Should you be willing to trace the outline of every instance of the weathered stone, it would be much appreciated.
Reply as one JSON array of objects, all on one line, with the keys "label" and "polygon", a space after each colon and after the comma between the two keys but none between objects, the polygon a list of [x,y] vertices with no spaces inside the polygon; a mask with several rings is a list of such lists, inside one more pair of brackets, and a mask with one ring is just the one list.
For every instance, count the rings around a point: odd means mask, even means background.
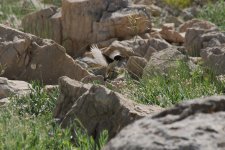
[{"label": "weathered stone", "polygon": [[168,74],[171,69],[173,69],[177,68],[179,63],[177,62],[181,61],[188,64],[190,67],[191,70],[194,65],[194,64],[190,62],[188,58],[175,48],[169,48],[162,50],[158,52],[153,53],[153,54],[150,59],[146,66],[145,66],[143,74],[143,77],[146,77],[151,76],[157,74]]},{"label": "weathered stone", "polygon": [[225,124],[223,120],[225,119],[225,96],[215,96],[199,99],[195,99],[191,101],[187,101],[174,107],[161,112],[155,115],[143,118],[126,127],[113,139],[102,150],[170,150],[221,150],[225,149],[225,131],[224,133]]},{"label": "weathered stone", "polygon": [[15,95],[16,95],[20,96],[25,95],[31,92],[30,87],[31,89],[31,85],[28,83],[23,81],[13,80],[9,80],[6,78],[0,77],[0,99],[9,97]]},{"label": "weathered stone", "polygon": [[87,132],[95,138],[98,138],[99,134],[105,129],[109,131],[109,139],[116,135],[123,127],[133,122],[134,121],[152,113],[161,110],[161,108],[154,106],[145,106],[134,102],[125,98],[120,94],[112,91],[102,86],[98,85],[84,84],[80,82],[72,80],[67,77],[63,77],[59,79],[60,92],[60,96],[55,110],[54,117],[59,119],[61,123],[62,127],[67,127],[77,119],[78,119],[87,130]]},{"label": "weathered stone", "polygon": [[132,56],[130,57],[129,58],[127,64],[127,69],[131,75],[135,78],[139,78],[142,77],[144,67],[145,67],[147,63],[146,59],[142,58],[143,57]]},{"label": "weathered stone", "polygon": [[175,31],[174,27],[169,27],[172,25],[170,24],[164,24],[161,31],[158,33],[160,33],[162,38],[169,42],[174,43],[184,43],[184,34],[178,33],[180,32]]},{"label": "weathered stone", "polygon": [[49,38],[53,39],[57,42],[65,47],[67,51],[67,53],[75,57],[82,56],[88,48],[92,43],[98,43],[109,40],[114,38],[125,39],[132,36],[144,33],[151,29],[151,24],[150,15],[146,9],[148,9],[144,6],[136,6],[131,5],[130,0],[121,0],[117,1],[111,0],[68,0],[64,0],[62,3],[62,9],[57,9],[53,7],[46,9],[41,10],[35,13],[31,14],[27,16],[23,19],[23,25],[26,30],[46,38],[46,34]]},{"label": "weathered stone", "polygon": [[57,44],[51,40],[44,40],[32,35],[24,33],[8,27],[0,25],[0,64],[6,67],[3,76],[12,79],[23,80],[27,81],[34,80],[39,80],[46,84],[55,84],[60,76],[66,75],[74,79],[79,80],[88,75],[91,74],[84,69],[75,61],[71,57],[66,54],[66,50],[61,46]]},{"label": "weathered stone", "polygon": [[200,56],[200,50],[208,47],[212,47],[222,45],[220,44],[225,43],[225,33],[223,33],[213,29],[211,30],[207,30],[195,28],[189,28],[185,36],[185,47],[190,55],[195,56]]},{"label": "weathered stone", "polygon": [[202,49],[201,54],[201,56],[206,66],[210,68],[214,73],[218,75],[225,74],[225,44],[222,44],[224,45],[213,47],[209,47],[205,49]]},{"label": "weathered stone", "polygon": [[48,7],[50,8],[43,9],[39,11],[29,14],[22,19],[22,25],[25,32],[28,32],[41,37],[44,38],[48,38],[52,39],[56,42],[60,44],[62,43],[62,39],[61,15],[60,9],[59,9],[56,7]]},{"label": "weathered stone", "polygon": [[188,32],[186,31],[190,28],[198,28],[206,30],[212,29],[215,28],[213,29],[217,28],[216,25],[207,21],[202,20],[198,19],[193,19],[191,20],[186,22],[179,26],[179,32]]},{"label": "weathered stone", "polygon": [[143,39],[139,37],[134,37],[133,39],[121,41],[114,41],[104,52],[104,54],[108,56],[114,51],[119,51],[120,53],[123,57],[138,56],[144,57],[148,60],[153,52],[168,48],[171,45],[164,40],[162,39],[157,39],[153,38],[149,39]]}]

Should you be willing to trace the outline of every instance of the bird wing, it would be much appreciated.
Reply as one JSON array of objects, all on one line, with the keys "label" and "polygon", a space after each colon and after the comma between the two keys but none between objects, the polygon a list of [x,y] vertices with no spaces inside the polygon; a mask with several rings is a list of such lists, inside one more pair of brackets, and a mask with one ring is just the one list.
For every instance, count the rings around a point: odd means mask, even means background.
[{"label": "bird wing", "polygon": [[100,65],[105,66],[105,67],[109,65],[108,64],[100,49],[96,46],[98,45],[92,45],[91,47],[91,51],[93,56],[96,63]]}]

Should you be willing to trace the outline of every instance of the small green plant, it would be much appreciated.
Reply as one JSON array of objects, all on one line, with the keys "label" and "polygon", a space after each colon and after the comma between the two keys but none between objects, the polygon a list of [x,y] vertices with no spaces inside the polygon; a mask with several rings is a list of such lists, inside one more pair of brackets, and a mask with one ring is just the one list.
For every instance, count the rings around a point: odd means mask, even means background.
[{"label": "small green plant", "polygon": [[219,82],[218,82],[216,78],[212,72],[199,66],[198,68],[193,71],[190,71],[187,65],[183,63],[179,63],[178,68],[170,71],[167,75],[156,74],[153,76],[144,78],[139,81],[134,82],[133,80],[128,80],[128,90],[130,86],[133,91],[128,91],[133,94],[130,94],[131,98],[132,98],[138,102],[146,104],[153,104],[165,107],[171,106],[184,100],[191,99],[204,96],[208,96],[216,94],[223,94],[224,86]]},{"label": "small green plant", "polygon": [[217,25],[220,29],[225,31],[225,2],[223,0],[219,0],[219,1],[213,4],[214,3],[209,3],[202,8],[198,16],[199,18],[207,20]]},{"label": "small green plant", "polygon": [[174,7],[180,8],[184,8],[190,6],[193,0],[165,0],[166,3]]},{"label": "small green plant", "polygon": [[52,111],[55,106],[56,100],[57,102],[58,92],[59,94],[58,90],[56,90],[50,93],[43,91],[43,85],[39,82],[32,82],[31,85],[30,90],[31,88],[31,92],[30,94],[23,97],[13,97],[12,100],[13,105],[17,108],[19,114],[23,116],[26,115],[37,117],[37,116],[44,115]]}]

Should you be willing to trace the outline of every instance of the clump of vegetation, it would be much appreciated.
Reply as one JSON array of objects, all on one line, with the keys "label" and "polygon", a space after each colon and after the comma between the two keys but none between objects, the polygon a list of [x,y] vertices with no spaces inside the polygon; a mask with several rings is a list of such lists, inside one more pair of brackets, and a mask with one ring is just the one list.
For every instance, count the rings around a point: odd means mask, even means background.
[{"label": "clump of vegetation", "polygon": [[179,8],[184,8],[190,6],[192,2],[192,0],[165,0],[165,2],[171,6]]},{"label": "clump of vegetation", "polygon": [[196,70],[190,71],[187,65],[183,63],[179,63],[177,70],[172,70],[166,75],[159,74],[149,77],[144,78],[137,82],[131,81],[133,80],[128,80],[128,88],[132,87],[131,95],[131,97],[138,102],[145,104],[155,104],[163,107],[167,107],[187,99],[191,99],[204,96],[208,96],[218,94],[222,94],[224,89],[223,83],[218,82],[216,78],[212,72],[199,66]]},{"label": "clump of vegetation", "polygon": [[213,4],[214,3],[209,3],[202,8],[198,16],[198,17],[202,19],[207,20],[217,25],[220,29],[225,30],[225,1],[221,0],[219,0],[219,1]]},{"label": "clump of vegetation", "polygon": [[[73,125],[73,129],[77,129],[72,131],[71,128],[65,129],[61,129],[59,125],[52,119],[52,111],[55,106],[58,95],[58,89],[49,94],[42,90],[41,84],[33,81],[31,94],[24,97],[12,97],[11,102],[8,106],[0,107],[0,149],[8,150],[17,149],[22,149],[26,150],[35,149],[67,149],[65,150],[76,149],[80,150],[87,149],[100,150],[102,146],[106,143],[107,139],[107,132],[103,132],[97,144],[93,138],[89,136],[81,125]],[[71,142],[75,140],[77,142]]]},{"label": "clump of vegetation", "polygon": [[61,1],[63,0],[43,0],[43,3],[48,4],[52,4],[56,6],[61,6]]}]

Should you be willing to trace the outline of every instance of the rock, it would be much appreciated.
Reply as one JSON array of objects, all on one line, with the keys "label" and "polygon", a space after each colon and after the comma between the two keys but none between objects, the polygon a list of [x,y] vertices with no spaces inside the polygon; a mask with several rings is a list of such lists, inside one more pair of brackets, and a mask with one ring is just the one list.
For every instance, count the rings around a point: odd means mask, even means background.
[{"label": "rock", "polygon": [[[218,41],[223,43],[224,41],[224,33],[219,32],[216,26],[213,24],[207,21],[197,20],[199,19],[193,19],[180,26],[179,31],[182,32],[186,32],[185,37],[185,44],[184,44],[187,51],[191,56],[200,56],[200,50],[207,47],[211,45],[218,45]],[[215,40],[216,38],[217,40]]]},{"label": "rock", "polygon": [[198,28],[206,30],[215,29],[218,27],[214,24],[210,22],[198,19],[193,19],[184,23],[179,26],[179,32],[188,32],[186,31],[190,28]]},{"label": "rock", "polygon": [[104,54],[108,56],[114,51],[119,51],[122,56],[127,58],[128,57],[133,56],[137,56],[144,57],[147,59],[149,59],[152,53],[156,51],[161,51],[159,50],[165,49],[171,46],[171,45],[164,40],[162,39],[157,39],[153,38],[149,39],[143,39],[139,37],[134,37],[133,39],[120,41],[114,41],[104,52]]},{"label": "rock", "polygon": [[47,94],[50,94],[57,90],[59,87],[58,85],[45,85],[43,89]]},{"label": "rock", "polygon": [[62,39],[61,20],[61,14],[60,9],[59,9],[56,7],[51,7],[43,9],[42,9],[39,11],[32,13],[29,14],[22,19],[22,25],[25,32],[28,32],[41,37],[43,38],[47,38],[52,39],[56,42],[60,44],[62,43]]},{"label": "rock", "polygon": [[207,67],[209,67],[216,75],[220,75],[225,74],[225,44],[222,44],[224,45],[213,47],[209,47],[205,49],[204,48],[201,52],[201,56],[203,60],[203,61]]},{"label": "rock", "polygon": [[207,30],[195,28],[189,28],[185,36],[185,47],[188,53],[192,56],[200,56],[200,51],[205,48],[210,47],[218,46],[224,43],[225,43],[225,33],[221,32],[218,31],[213,29],[211,30]]},{"label": "rock", "polygon": [[100,133],[106,128],[109,132],[109,138],[112,138],[117,133],[125,126],[131,123],[136,120],[153,113],[161,110],[161,108],[154,106],[145,106],[134,102],[125,98],[121,94],[112,91],[100,85],[84,84],[80,82],[71,79],[67,77],[61,77],[59,80],[60,92],[60,96],[54,113],[54,117],[60,120],[62,127],[67,127],[74,123],[77,118],[87,130],[88,134],[92,135],[94,138],[98,138]]},{"label": "rock", "polygon": [[171,26],[170,28],[171,24],[164,24],[161,31],[158,33],[160,33],[162,38],[169,42],[174,43],[184,43],[184,34],[182,34],[178,32],[176,32],[174,27],[172,23],[172,29]]},{"label": "rock", "polygon": [[10,102],[8,98],[3,98],[1,99],[0,100],[0,108],[5,105],[9,103]]},{"label": "rock", "polygon": [[174,107],[161,112],[155,115],[143,118],[126,127],[113,139],[102,149],[104,150],[166,150],[217,150],[221,150],[225,149],[225,139],[223,138],[225,135],[224,131],[225,125],[224,121],[225,115],[225,96],[214,96],[200,99],[195,99],[191,101],[187,101]]},{"label": "rock", "polygon": [[53,7],[41,10],[27,16],[23,20],[23,25],[25,29],[30,29],[26,30],[32,33],[36,33],[36,31],[39,31],[41,37],[46,37],[47,32],[50,32],[48,38],[54,39],[58,43],[62,45],[67,49],[67,53],[75,57],[82,56],[88,48],[92,43],[100,43],[114,38],[125,39],[129,37],[147,32],[151,29],[151,24],[150,15],[148,12],[146,7],[144,6],[131,5],[130,0],[122,0],[118,1],[108,0],[84,0],[80,1],[70,0],[63,0],[62,3],[62,9],[56,9]]},{"label": "rock", "polygon": [[25,80],[23,81],[37,80],[41,81],[45,84],[55,84],[60,76],[66,75],[74,79],[79,80],[88,75],[90,75],[90,73],[84,69],[75,61],[68,55],[66,54],[66,50],[61,46],[57,44],[51,40],[44,40],[32,35],[21,32],[3,25],[0,25],[0,64],[7,67],[6,68],[2,76],[6,77],[10,79]]},{"label": "rock", "polygon": [[28,83],[23,81],[13,80],[8,80],[7,78],[1,77],[0,78],[0,99],[6,98],[14,95],[22,96],[27,94],[31,92],[31,85]]},{"label": "rock", "polygon": [[162,50],[158,52],[153,53],[153,54],[151,57],[151,58],[147,64],[144,69],[143,76],[143,77],[147,77],[158,74],[168,74],[169,70],[170,72],[172,68],[173,69],[177,68],[179,63],[177,62],[181,61],[188,64],[191,70],[192,69],[194,65],[188,58],[175,48],[169,48]]},{"label": "rock", "polygon": [[121,39],[125,39],[128,37],[134,36],[147,31],[151,29],[151,24],[150,19],[146,13],[145,11],[145,7],[132,7],[125,9],[119,10],[115,12],[109,12],[103,13],[103,15],[100,22],[94,22],[93,27],[93,32],[94,30],[93,36],[94,40],[101,41],[109,39],[113,37],[115,37]]},{"label": "rock", "polygon": [[146,59],[143,59],[145,58],[134,56],[130,56],[132,57],[129,57],[127,64],[127,69],[130,74],[135,78],[141,78],[143,73],[143,70],[147,63]]}]

